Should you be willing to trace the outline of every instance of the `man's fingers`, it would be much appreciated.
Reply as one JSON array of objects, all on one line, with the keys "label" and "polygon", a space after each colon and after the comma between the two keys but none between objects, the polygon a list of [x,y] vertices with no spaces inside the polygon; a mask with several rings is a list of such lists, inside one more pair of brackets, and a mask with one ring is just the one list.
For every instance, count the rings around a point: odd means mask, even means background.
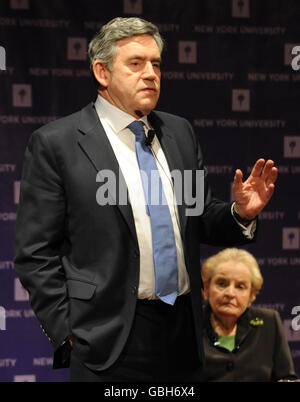
[{"label": "man's fingers", "polygon": [[235,173],[234,179],[234,183],[233,183],[235,188],[240,187],[242,183],[243,175],[242,171],[239,169],[237,169]]},{"label": "man's fingers", "polygon": [[262,178],[263,180],[267,180],[270,176],[271,178],[273,167],[274,169],[274,162],[272,160],[268,160],[265,165],[262,172]]},{"label": "man's fingers", "polygon": [[272,196],[275,188],[275,185],[272,183],[268,186],[267,191],[267,197],[268,201]]},{"label": "man's fingers", "polygon": [[255,163],[255,164],[252,170],[251,175],[254,177],[259,177],[261,176],[263,167],[265,163],[265,160],[261,158]]},{"label": "man's fingers", "polygon": [[269,175],[266,180],[266,185],[268,186],[272,183],[274,184],[276,182],[278,175],[278,169],[275,167],[274,166],[271,170],[270,174]]},{"label": "man's fingers", "polygon": [[[266,163],[263,158],[259,158],[256,162],[251,172],[250,176],[255,177],[259,177],[264,180],[265,183],[268,187],[276,182],[278,175],[278,170],[274,165],[274,161],[270,160],[269,159]],[[234,182],[234,187],[237,188],[237,187],[242,185],[243,175],[242,171],[238,168],[235,173]]]}]

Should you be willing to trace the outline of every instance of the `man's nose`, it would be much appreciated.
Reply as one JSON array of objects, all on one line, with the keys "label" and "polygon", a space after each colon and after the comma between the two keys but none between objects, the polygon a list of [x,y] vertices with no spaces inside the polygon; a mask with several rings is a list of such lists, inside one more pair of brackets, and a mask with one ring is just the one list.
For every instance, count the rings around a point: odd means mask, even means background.
[{"label": "man's nose", "polygon": [[155,79],[156,75],[154,69],[154,68],[151,62],[147,62],[145,65],[144,74],[144,78],[149,79]]}]

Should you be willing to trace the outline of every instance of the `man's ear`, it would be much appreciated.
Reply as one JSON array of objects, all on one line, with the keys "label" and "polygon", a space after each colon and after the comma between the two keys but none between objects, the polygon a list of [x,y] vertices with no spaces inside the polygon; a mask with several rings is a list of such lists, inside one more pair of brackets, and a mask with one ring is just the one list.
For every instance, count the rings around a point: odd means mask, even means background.
[{"label": "man's ear", "polygon": [[110,78],[110,72],[105,64],[102,63],[98,60],[96,60],[93,64],[93,72],[96,79],[103,88],[107,88],[109,84]]}]

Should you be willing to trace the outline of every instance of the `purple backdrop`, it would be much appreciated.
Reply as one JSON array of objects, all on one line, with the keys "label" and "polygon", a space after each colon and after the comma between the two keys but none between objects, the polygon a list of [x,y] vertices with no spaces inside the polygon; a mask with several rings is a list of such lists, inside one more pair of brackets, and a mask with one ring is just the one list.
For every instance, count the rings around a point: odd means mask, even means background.
[{"label": "purple backdrop", "polygon": [[[162,93],[158,108],[188,118],[200,138],[211,182],[217,196],[226,200],[231,200],[231,184],[236,168],[241,168],[247,176],[254,161],[260,157],[275,159],[280,172],[275,196],[260,217],[260,233],[257,243],[246,248],[258,258],[265,282],[256,304],[277,309],[283,320],[298,375],[300,371],[300,324],[296,306],[300,306],[300,141],[299,118],[300,78],[297,54],[292,55],[291,50],[300,44],[300,24],[295,16],[300,14],[300,2],[296,0],[143,0],[116,0],[109,2],[94,0],[2,0],[0,6],[0,267],[0,381],[66,381],[67,370],[52,370],[52,350],[29,305],[27,292],[21,287],[13,267],[13,240],[24,151],[30,134],[38,127],[52,120],[76,111],[95,98],[96,94],[90,79],[86,54],[88,41],[101,26],[113,17],[138,15],[156,23],[167,41],[162,74]],[[206,246],[201,248],[203,258],[217,252],[216,248]]]}]

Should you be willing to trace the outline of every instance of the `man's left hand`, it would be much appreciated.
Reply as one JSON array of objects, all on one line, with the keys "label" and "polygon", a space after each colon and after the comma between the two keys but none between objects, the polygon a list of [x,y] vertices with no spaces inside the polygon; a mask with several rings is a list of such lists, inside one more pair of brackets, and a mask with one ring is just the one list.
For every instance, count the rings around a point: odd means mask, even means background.
[{"label": "man's left hand", "polygon": [[235,201],[235,210],[241,218],[251,220],[255,218],[267,204],[272,196],[275,187],[274,182],[275,184],[278,174],[278,169],[274,165],[274,161],[269,160],[265,163],[265,159],[259,159],[255,164],[247,180],[243,182],[243,174],[241,170],[237,169],[234,177],[233,190]]}]

